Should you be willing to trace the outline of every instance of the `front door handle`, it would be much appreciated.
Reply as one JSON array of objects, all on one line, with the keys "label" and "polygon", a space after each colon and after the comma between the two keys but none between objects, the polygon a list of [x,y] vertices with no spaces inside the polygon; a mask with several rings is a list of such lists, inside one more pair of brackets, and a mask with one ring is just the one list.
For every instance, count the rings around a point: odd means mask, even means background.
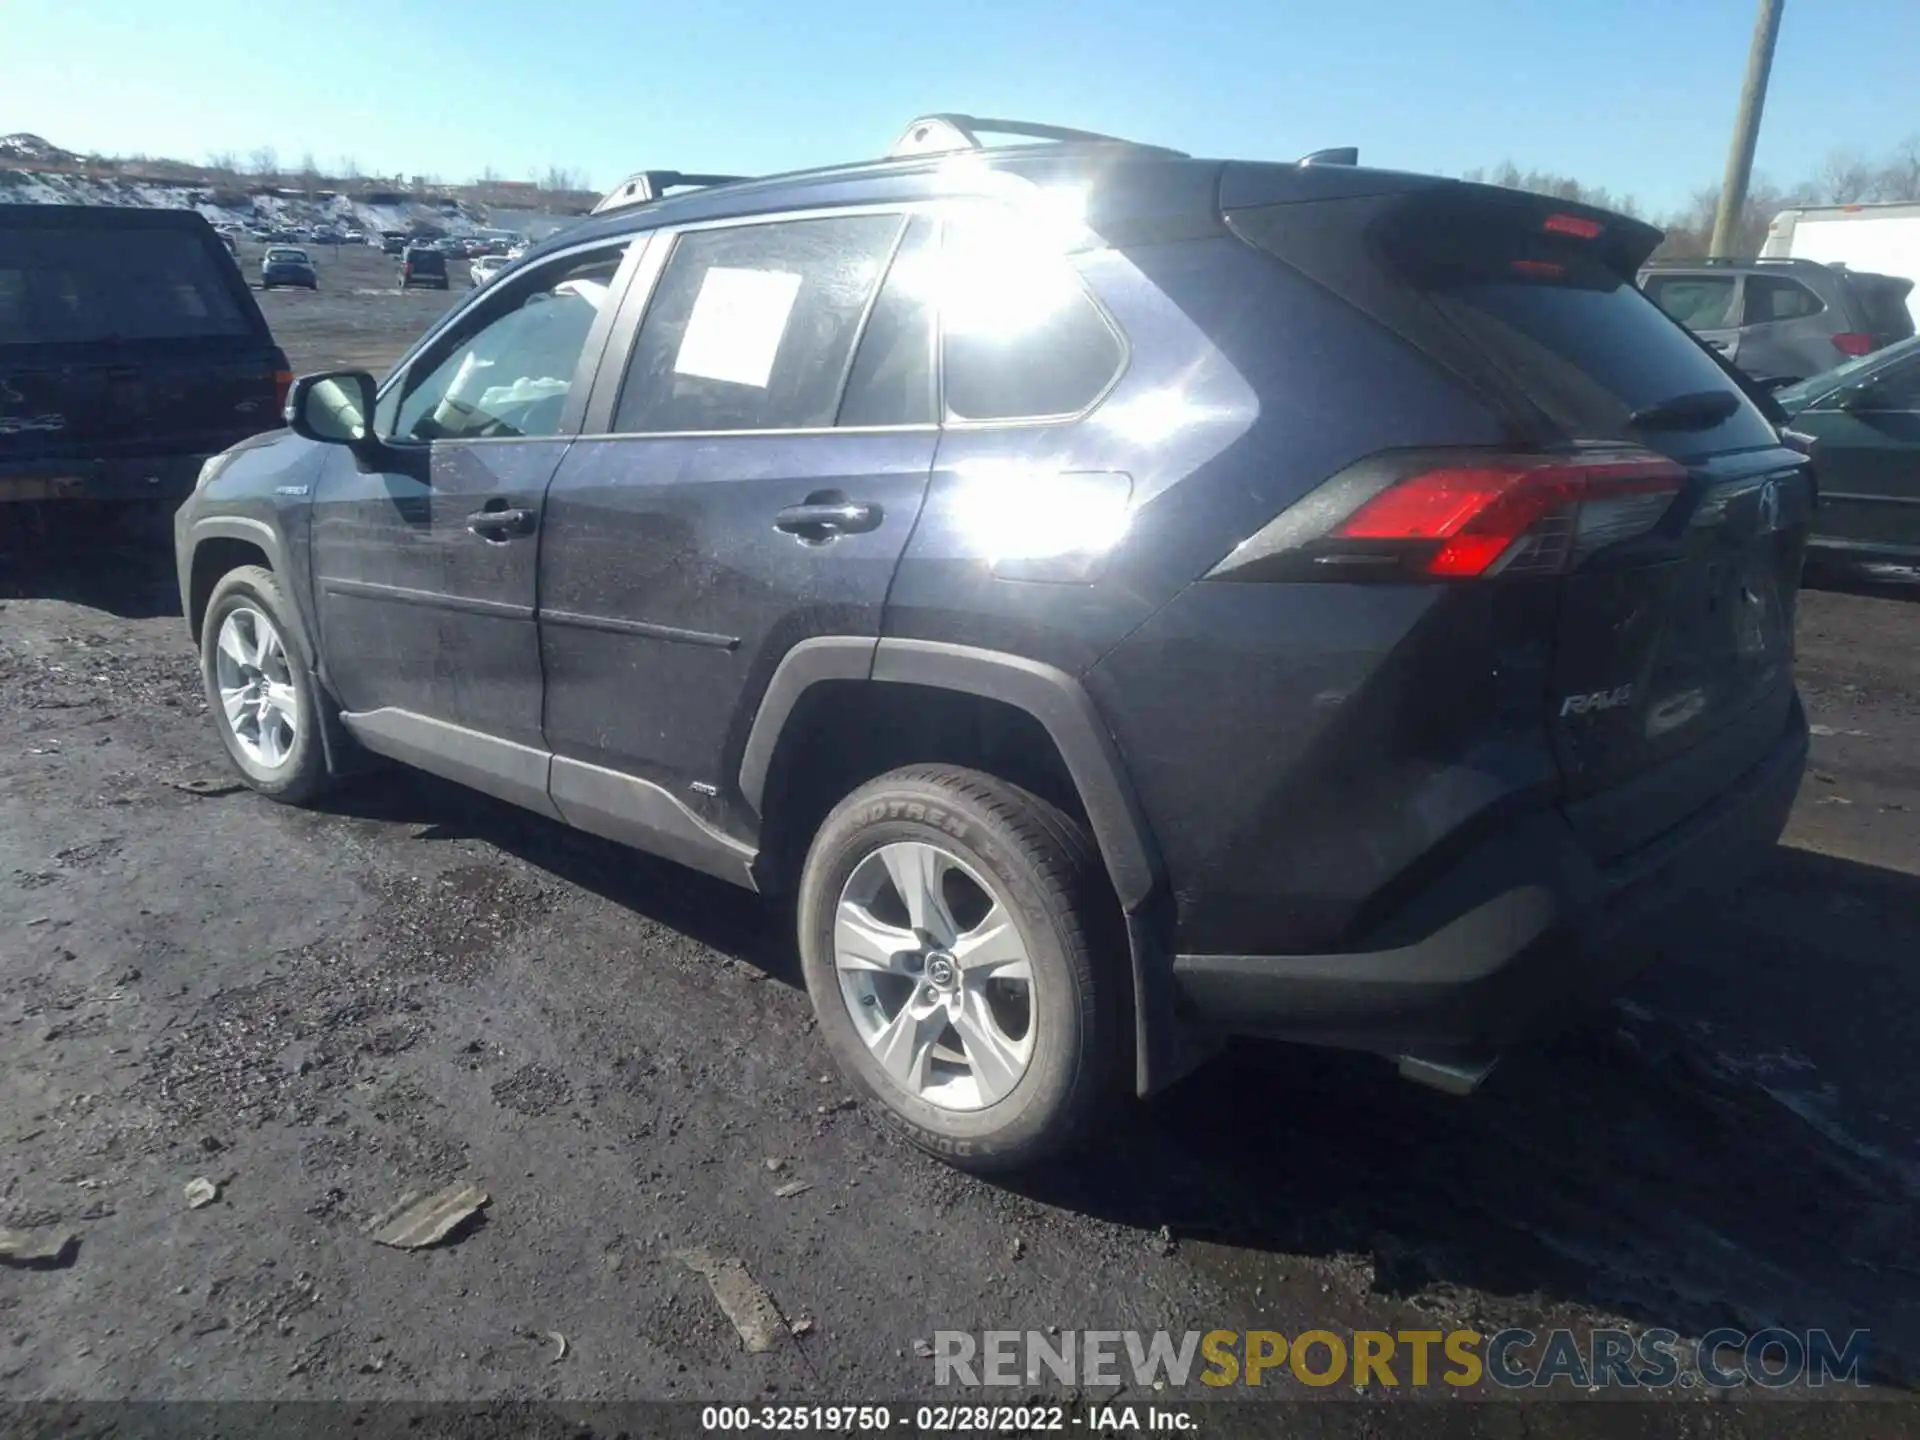
[{"label": "front door handle", "polygon": [[530,534],[534,531],[536,517],[533,511],[521,508],[500,508],[477,511],[467,517],[467,528],[473,533],[491,541],[503,541],[510,537]]},{"label": "front door handle", "polygon": [[881,524],[884,513],[878,504],[845,500],[810,499],[806,502],[786,507],[778,512],[775,519],[776,528],[810,542],[820,543],[842,534],[871,532]]}]

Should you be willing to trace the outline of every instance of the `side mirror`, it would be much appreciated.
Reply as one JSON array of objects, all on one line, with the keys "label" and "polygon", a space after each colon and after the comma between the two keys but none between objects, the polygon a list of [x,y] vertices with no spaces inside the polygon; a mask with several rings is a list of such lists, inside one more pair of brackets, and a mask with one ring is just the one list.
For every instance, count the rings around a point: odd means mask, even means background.
[{"label": "side mirror", "polygon": [[343,371],[304,376],[295,381],[289,392],[283,418],[296,435],[316,442],[345,445],[366,456],[383,449],[373,430],[376,399],[374,379],[366,372]]},{"label": "side mirror", "polygon": [[1872,410],[1884,408],[1883,398],[1877,385],[1871,381],[1866,381],[1844,387],[1837,393],[1836,402],[1841,409],[1851,412]]}]

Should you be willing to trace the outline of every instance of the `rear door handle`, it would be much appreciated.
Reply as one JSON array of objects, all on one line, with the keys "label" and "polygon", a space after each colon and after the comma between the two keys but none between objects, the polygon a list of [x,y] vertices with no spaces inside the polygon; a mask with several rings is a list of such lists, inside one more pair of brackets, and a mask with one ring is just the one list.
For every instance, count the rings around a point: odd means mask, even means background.
[{"label": "rear door handle", "polygon": [[530,534],[534,531],[536,517],[533,511],[520,508],[481,509],[467,517],[467,528],[473,533],[491,541],[503,541],[510,537]]},{"label": "rear door handle", "polygon": [[1730,346],[1728,342],[1721,340],[1707,340],[1706,343],[1710,348],[1723,353],[1729,350]]},{"label": "rear door handle", "polygon": [[843,500],[825,501],[811,500],[782,509],[775,517],[776,528],[808,541],[821,542],[842,534],[870,532],[882,524],[883,512],[879,504]]}]

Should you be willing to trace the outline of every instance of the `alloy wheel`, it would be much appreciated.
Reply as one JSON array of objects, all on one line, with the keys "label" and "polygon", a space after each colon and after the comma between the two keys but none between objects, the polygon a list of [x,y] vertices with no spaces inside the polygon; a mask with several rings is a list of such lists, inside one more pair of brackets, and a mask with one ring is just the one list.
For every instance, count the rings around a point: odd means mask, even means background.
[{"label": "alloy wheel", "polygon": [[215,651],[216,684],[226,722],[240,750],[254,765],[272,771],[286,763],[298,738],[301,716],[286,645],[273,623],[256,607],[241,605],[228,612],[221,624]]},{"label": "alloy wheel", "polygon": [[973,1111],[995,1104],[1015,1088],[1032,1062],[1035,1040],[1034,969],[1026,941],[1010,911],[976,870],[948,850],[917,840],[884,844],[859,861],[843,888],[834,916],[834,966],[854,1027],[889,1078],[908,1093],[946,1110]]}]

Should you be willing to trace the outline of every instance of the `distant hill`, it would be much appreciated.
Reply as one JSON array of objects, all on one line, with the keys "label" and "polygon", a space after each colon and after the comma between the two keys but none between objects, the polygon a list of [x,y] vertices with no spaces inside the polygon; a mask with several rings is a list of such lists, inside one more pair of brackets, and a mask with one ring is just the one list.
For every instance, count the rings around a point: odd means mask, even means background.
[{"label": "distant hill", "polygon": [[76,204],[195,209],[217,224],[284,226],[330,222],[343,227],[458,235],[493,226],[535,235],[551,232],[590,210],[598,197],[591,192],[546,190],[529,182],[490,181],[476,186],[436,186],[426,182],[303,174],[241,175],[231,166],[202,166],[164,159],[115,159],[75,154],[29,132],[0,136],[0,203]]}]

